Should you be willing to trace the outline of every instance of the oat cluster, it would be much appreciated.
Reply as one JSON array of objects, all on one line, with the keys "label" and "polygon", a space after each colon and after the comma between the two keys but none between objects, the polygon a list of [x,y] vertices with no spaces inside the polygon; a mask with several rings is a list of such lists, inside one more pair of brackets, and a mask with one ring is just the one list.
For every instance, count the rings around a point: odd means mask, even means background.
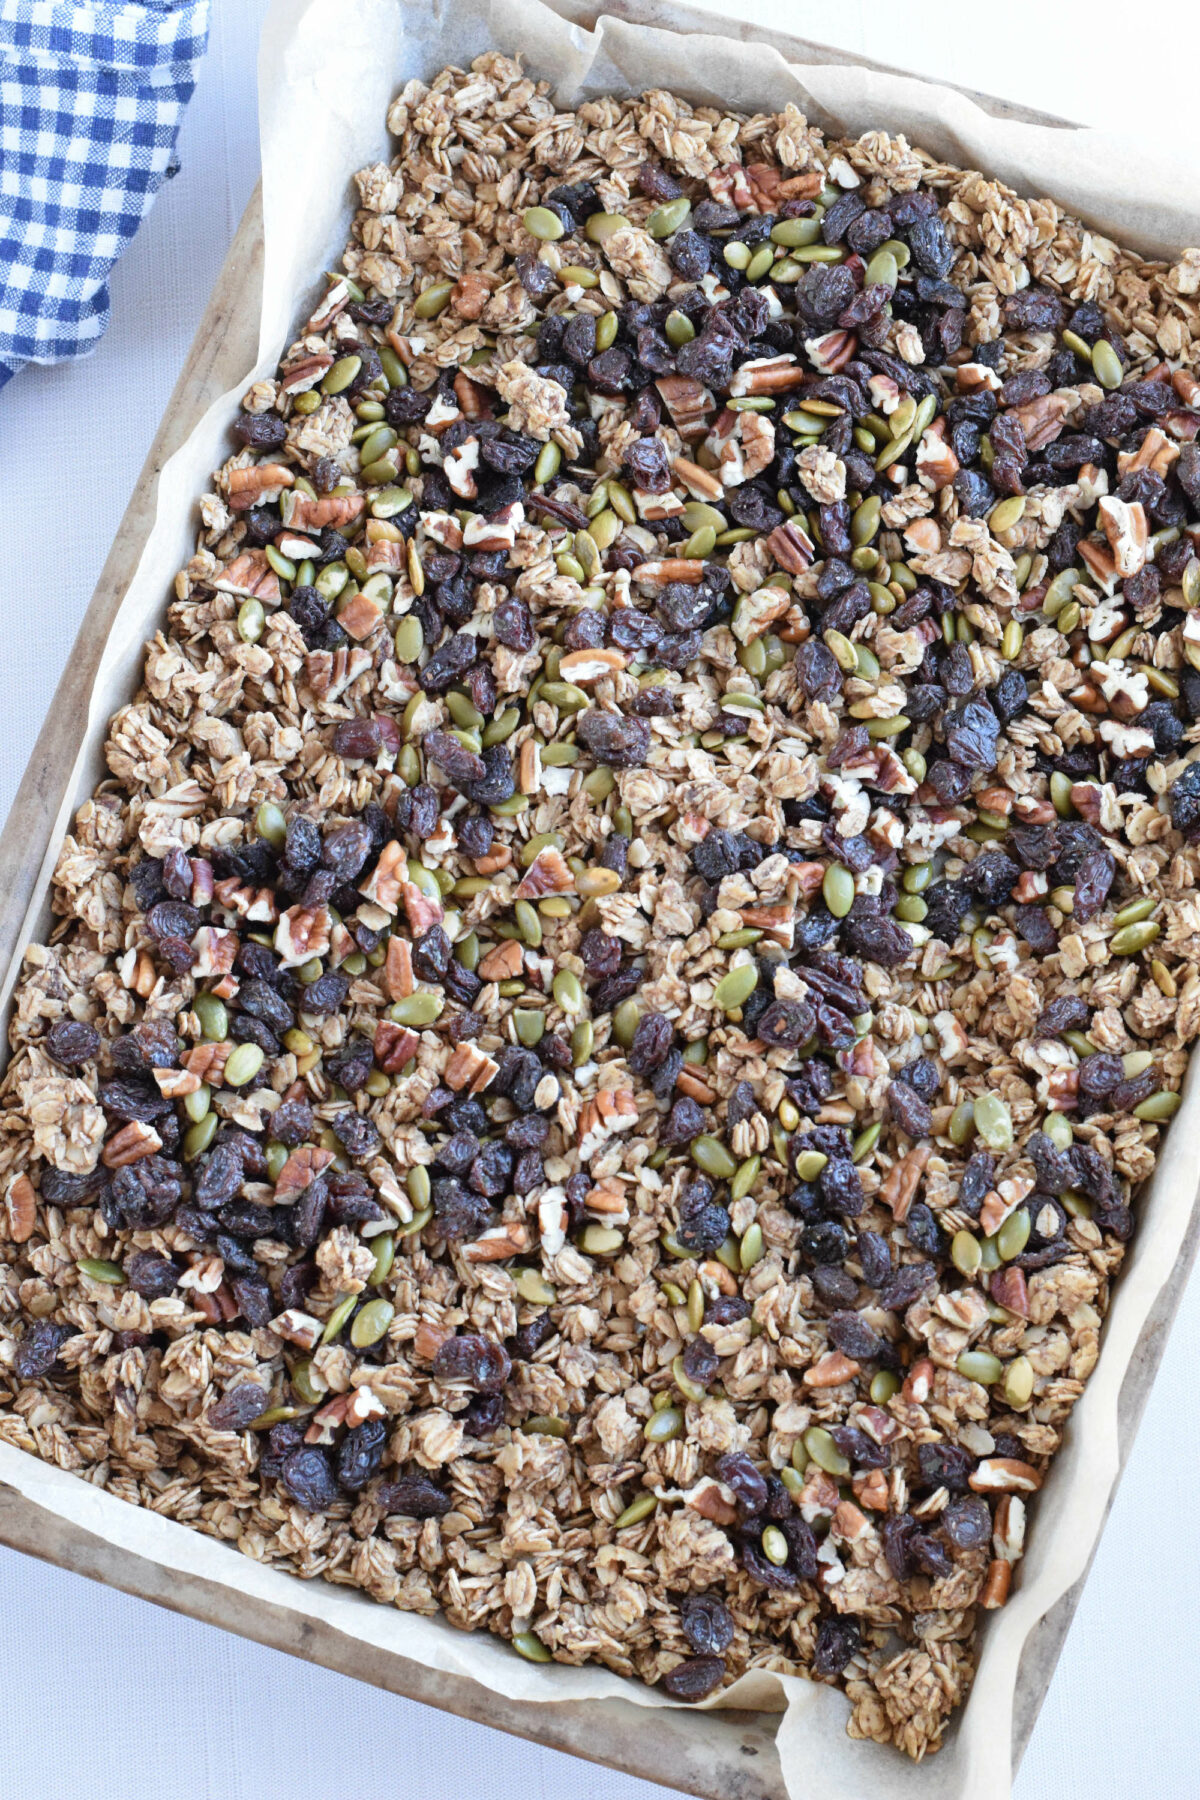
[{"label": "oat cluster", "polygon": [[356,176],[361,200],[342,267],[272,377],[249,390],[135,699],[110,721],[107,779],[79,812],[56,869],[51,941],[28,950],[0,1101],[0,1430],[7,1441],[284,1570],[358,1586],[378,1601],[502,1635],[530,1660],[595,1661],[695,1700],[756,1667],[844,1685],[853,1735],[928,1753],[971,1683],[976,1627],[1018,1581],[1027,1511],[1097,1354],[1105,1305],[1200,1023],[1200,772],[1190,757],[1200,710],[1200,456],[1193,358],[1200,252],[1146,264],[1058,211],[878,132],[831,144],[796,112],[733,118],[659,91],[562,112],[516,62],[495,54],[406,87],[388,113],[397,155]]}]

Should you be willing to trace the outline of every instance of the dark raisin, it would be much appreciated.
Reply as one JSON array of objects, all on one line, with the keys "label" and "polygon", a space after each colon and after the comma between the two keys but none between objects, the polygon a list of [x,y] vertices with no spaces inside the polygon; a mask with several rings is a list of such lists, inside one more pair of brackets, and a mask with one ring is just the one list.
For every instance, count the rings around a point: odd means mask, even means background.
[{"label": "dark raisin", "polygon": [[695,1702],[705,1698],[722,1684],[726,1671],[724,1661],[719,1655],[698,1655],[680,1662],[663,1677],[662,1684],[663,1690],[676,1700]]},{"label": "dark raisin", "polygon": [[359,1493],[377,1473],[381,1465],[388,1435],[388,1421],[381,1419],[369,1419],[362,1424],[349,1430],[338,1449],[336,1462],[337,1480],[341,1487],[351,1493]]},{"label": "dark raisin", "polygon": [[377,1501],[385,1514],[421,1519],[441,1517],[451,1510],[453,1502],[450,1496],[427,1477],[418,1474],[385,1484],[378,1492]]},{"label": "dark raisin", "polygon": [[627,1056],[628,1067],[635,1076],[648,1076],[663,1062],[672,1046],[673,1026],[664,1014],[652,1011],[642,1015],[637,1024]]},{"label": "dark raisin", "polygon": [[895,1270],[880,1290],[879,1303],[884,1310],[895,1312],[903,1311],[936,1280],[936,1268],[932,1263],[923,1263],[902,1265]]},{"label": "dark raisin", "polygon": [[51,1059],[61,1067],[69,1069],[77,1068],[95,1057],[101,1042],[100,1034],[93,1025],[64,1016],[52,1025],[42,1041],[42,1046]]},{"label": "dark raisin", "polygon": [[960,1447],[947,1441],[921,1444],[918,1448],[918,1464],[922,1481],[932,1487],[945,1487],[950,1493],[959,1494],[967,1492],[970,1477],[975,1467],[975,1459]]},{"label": "dark raisin", "polygon": [[658,1137],[660,1144],[671,1146],[687,1143],[704,1131],[705,1121],[703,1110],[694,1099],[685,1096],[675,1101],[666,1119],[659,1124]]},{"label": "dark raisin", "polygon": [[72,1325],[57,1324],[48,1320],[38,1320],[28,1327],[16,1347],[12,1369],[20,1381],[35,1380],[54,1371],[63,1344],[76,1333]]},{"label": "dark raisin", "polygon": [[951,1543],[960,1550],[978,1549],[987,1545],[992,1533],[992,1518],[986,1503],[980,1496],[965,1495],[949,1503],[941,1515],[940,1523]]},{"label": "dark raisin", "polygon": [[210,1428],[216,1431],[236,1432],[242,1430],[266,1410],[269,1399],[263,1388],[254,1383],[242,1382],[226,1391],[207,1411],[206,1422]]},{"label": "dark raisin", "polygon": [[680,1604],[680,1626],[692,1649],[700,1656],[720,1657],[732,1642],[735,1634],[735,1625],[732,1615],[722,1601],[711,1593],[703,1592],[687,1596]]},{"label": "dark raisin", "polygon": [[288,1495],[306,1511],[316,1513],[323,1512],[338,1500],[340,1489],[327,1453],[316,1445],[303,1445],[288,1454],[283,1460],[280,1473],[281,1482]]},{"label": "dark raisin", "polygon": [[861,1630],[857,1620],[847,1616],[835,1616],[822,1619],[818,1625],[812,1669],[814,1675],[821,1678],[831,1678],[840,1674],[861,1648]]},{"label": "dark raisin", "polygon": [[511,1361],[503,1346],[479,1335],[461,1335],[447,1340],[438,1347],[432,1371],[437,1379],[462,1382],[477,1392],[500,1392],[511,1374]]},{"label": "dark raisin", "polygon": [[768,1496],[767,1482],[746,1453],[732,1450],[720,1457],[715,1466],[716,1478],[729,1487],[735,1498],[742,1519],[756,1517],[762,1513],[767,1504]]}]

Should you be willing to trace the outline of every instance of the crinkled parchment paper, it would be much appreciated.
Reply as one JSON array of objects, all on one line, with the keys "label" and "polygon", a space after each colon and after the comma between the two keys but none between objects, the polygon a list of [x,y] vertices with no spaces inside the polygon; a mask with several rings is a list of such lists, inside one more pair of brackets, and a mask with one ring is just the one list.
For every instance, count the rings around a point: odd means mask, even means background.
[{"label": "crinkled parchment paper", "polygon": [[[770,47],[601,19],[594,35],[567,23],[538,0],[276,0],[265,29],[260,70],[266,261],[258,373],[268,373],[341,250],[353,208],[352,171],[392,154],[384,122],[389,101],[407,79],[468,61],[488,48],[525,53],[529,70],[552,80],[559,103],[656,86],[675,88],[694,101],[757,113],[794,101],[815,120],[842,134],[883,126],[955,162],[1003,177],[1027,194],[1050,193],[1100,230],[1147,252],[1169,255],[1200,241],[1200,221],[1186,209],[1187,175],[1099,134],[995,119],[957,93],[910,78],[836,65],[792,66]],[[940,1753],[918,1768],[893,1751],[846,1738],[847,1702],[838,1690],[756,1672],[720,1697],[743,1706],[787,1711],[778,1730],[782,1765],[792,1800],[1003,1800],[1009,1792],[1014,1689],[1022,1647],[1032,1626],[1085,1569],[1118,1468],[1117,1399],[1138,1335],[1180,1249],[1195,1198],[1194,1138],[1200,1125],[1197,1068],[1141,1212],[1141,1227],[1117,1284],[1101,1357],[1032,1514],[1028,1550],[1007,1608],[983,1618],[981,1664],[974,1689]],[[537,1702],[619,1697],[647,1707],[665,1704],[654,1692],[595,1667],[528,1666],[498,1640],[383,1607],[348,1589],[259,1567],[230,1547],[120,1500],[17,1450],[0,1446],[0,1478],[38,1504],[128,1551],[344,1631],[378,1651],[472,1679],[509,1699]],[[20,945],[45,926],[49,875],[72,811],[104,773],[100,754],[107,719],[135,690],[143,643],[159,625],[176,570],[192,552],[194,502],[229,449],[226,430],[245,382],[214,405],[160,475],[158,518],[107,644],[93,693],[86,735]],[[20,955],[0,997],[8,1001]]]}]

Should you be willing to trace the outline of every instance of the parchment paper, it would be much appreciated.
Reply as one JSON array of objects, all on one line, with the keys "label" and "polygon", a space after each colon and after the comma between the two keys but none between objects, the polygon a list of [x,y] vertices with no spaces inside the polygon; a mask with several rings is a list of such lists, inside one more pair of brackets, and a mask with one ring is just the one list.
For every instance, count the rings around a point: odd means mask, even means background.
[{"label": "parchment paper", "polygon": [[[535,0],[276,0],[264,31],[260,72],[266,262],[258,373],[268,373],[340,253],[353,209],[352,171],[392,154],[384,122],[388,103],[405,81],[494,48],[525,52],[530,72],[550,78],[564,107],[603,93],[671,86],[695,101],[756,113],[794,100],[811,118],[842,134],[880,125],[961,164],[1002,176],[1027,194],[1051,193],[1102,231],[1146,252],[1170,256],[1200,240],[1200,220],[1186,207],[1187,173],[1101,134],[994,119],[961,95],[915,79],[835,65],[789,66],[776,50],[710,35],[678,35],[605,17],[592,35]],[[1121,1382],[1144,1321],[1176,1258],[1195,1199],[1194,1139],[1200,1127],[1200,1077],[1194,1064],[1159,1169],[1139,1208],[1142,1224],[1115,1290],[1100,1359],[1032,1515],[1027,1552],[1007,1608],[984,1619],[979,1677],[940,1754],[917,1768],[895,1752],[845,1738],[847,1703],[838,1690],[757,1672],[721,1697],[742,1707],[787,1708],[778,1733],[782,1768],[794,1800],[1002,1800],[1009,1794],[1013,1696],[1021,1649],[1033,1624],[1083,1573],[1118,1469],[1117,1403]],[[620,1697],[646,1707],[665,1704],[654,1692],[598,1669],[526,1665],[498,1640],[392,1610],[342,1586],[297,1580],[7,1446],[0,1446],[0,1479],[86,1530],[173,1570],[326,1622],[389,1655],[470,1678],[511,1699],[538,1702]],[[101,753],[107,719],[135,690],[143,643],[159,625],[176,570],[192,552],[195,501],[228,451],[227,428],[252,372],[215,405],[161,473],[157,520],[104,652],[92,698],[86,734],[19,947],[46,928],[48,879],[73,810],[105,774]],[[0,996],[7,1005],[21,961],[17,953]]]}]

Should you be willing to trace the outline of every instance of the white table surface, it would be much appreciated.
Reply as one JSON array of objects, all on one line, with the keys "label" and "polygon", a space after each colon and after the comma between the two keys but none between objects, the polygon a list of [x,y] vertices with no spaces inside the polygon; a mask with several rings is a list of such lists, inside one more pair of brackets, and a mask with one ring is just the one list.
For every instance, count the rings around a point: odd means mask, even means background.
[{"label": "white table surface", "polygon": [[[444,1800],[662,1800],[668,1792],[401,1700],[2,1550],[0,1584],[8,1647],[0,1689],[0,1798],[230,1800],[345,1794]],[[22,373],[0,396],[0,615],[6,628],[0,669],[0,816],[11,802],[63,662],[258,170],[253,57],[266,0],[217,0],[209,53],[181,137],[182,173],[165,188],[113,281],[113,325],[90,360]],[[1200,1355],[1200,1278],[1192,1281],[1072,1632],[1015,1790],[1018,1800],[1180,1800],[1197,1792],[1196,1658],[1200,1652],[1200,1472],[1195,1397]],[[811,0],[724,0],[724,10],[1067,116],[1160,135],[1193,129],[1197,31],[1192,10],[1167,0],[1156,10],[1153,46],[1133,57],[1127,9],[1020,4],[968,9],[950,0],[923,0],[919,7],[845,0],[834,16]],[[1133,68],[1146,72],[1130,92],[1121,91]]]}]

